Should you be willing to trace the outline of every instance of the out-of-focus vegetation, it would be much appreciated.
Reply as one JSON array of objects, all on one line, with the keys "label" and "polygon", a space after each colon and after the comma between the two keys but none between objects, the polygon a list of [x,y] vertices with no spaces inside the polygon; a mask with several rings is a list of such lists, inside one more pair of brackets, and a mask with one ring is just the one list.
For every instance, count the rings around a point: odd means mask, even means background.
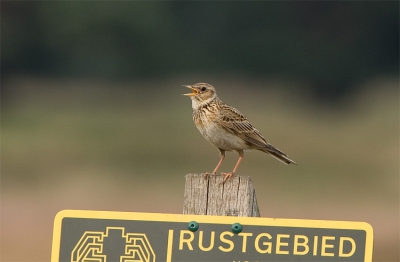
[{"label": "out-of-focus vegetation", "polygon": [[[247,152],[238,171],[238,175],[250,175],[254,181],[262,217],[365,221],[374,226],[374,261],[399,261],[399,12],[399,1],[225,2],[169,2],[13,1],[1,3],[1,235],[1,261],[48,261],[50,256],[53,218],[62,209],[83,209],[175,213],[182,213],[184,178],[186,173],[211,171],[219,159],[217,151],[203,139],[192,122],[190,99],[180,95],[187,90],[180,85],[204,81],[213,84],[222,100],[241,110],[271,143],[288,154],[299,165],[287,167],[262,152]],[[237,160],[237,154],[228,154],[221,171],[230,171]]]},{"label": "out-of-focus vegetation", "polygon": [[239,72],[256,76],[280,76],[308,83],[317,96],[326,100],[335,100],[353,88],[366,77],[398,73],[399,41],[399,1],[305,1],[283,2],[275,1],[237,2],[125,1],[121,2],[107,1],[98,2],[86,1],[24,1],[12,2],[4,1],[2,5],[2,76],[17,72],[63,76],[90,76],[121,80],[142,77],[155,77],[196,72],[208,73],[213,72]]}]

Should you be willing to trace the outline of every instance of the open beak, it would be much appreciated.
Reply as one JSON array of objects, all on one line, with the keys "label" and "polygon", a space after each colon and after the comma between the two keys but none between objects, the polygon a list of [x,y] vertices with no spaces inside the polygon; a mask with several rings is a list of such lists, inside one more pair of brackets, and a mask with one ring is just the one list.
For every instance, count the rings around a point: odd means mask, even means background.
[{"label": "open beak", "polygon": [[184,94],[182,95],[190,96],[194,96],[198,94],[198,91],[196,89],[189,85],[183,85],[183,86],[188,88],[192,90],[193,91],[192,93]]}]

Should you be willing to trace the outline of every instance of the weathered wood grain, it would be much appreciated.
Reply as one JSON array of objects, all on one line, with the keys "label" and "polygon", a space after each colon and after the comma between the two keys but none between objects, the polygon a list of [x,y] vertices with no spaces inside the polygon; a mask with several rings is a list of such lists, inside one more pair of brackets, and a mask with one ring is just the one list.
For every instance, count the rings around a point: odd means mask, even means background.
[{"label": "weathered wood grain", "polygon": [[207,178],[205,178],[204,174],[187,174],[185,177],[186,181],[185,186],[183,214],[209,215],[230,216],[255,217],[259,217],[260,216],[253,184],[251,178],[247,176],[234,176],[223,184],[222,183],[224,176],[222,175],[212,175]]}]

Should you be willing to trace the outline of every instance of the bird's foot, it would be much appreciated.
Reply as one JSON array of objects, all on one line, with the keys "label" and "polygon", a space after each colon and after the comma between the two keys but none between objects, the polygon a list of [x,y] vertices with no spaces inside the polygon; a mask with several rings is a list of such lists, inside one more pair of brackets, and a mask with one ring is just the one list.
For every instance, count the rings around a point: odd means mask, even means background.
[{"label": "bird's foot", "polygon": [[204,176],[206,179],[211,175],[216,175],[216,173],[215,172],[209,173],[211,172],[206,172],[205,174],[204,172]]},{"label": "bird's foot", "polygon": [[222,173],[220,174],[224,175],[224,180],[223,178],[222,184],[223,184],[230,178],[234,175],[234,172],[229,172],[231,173]]}]

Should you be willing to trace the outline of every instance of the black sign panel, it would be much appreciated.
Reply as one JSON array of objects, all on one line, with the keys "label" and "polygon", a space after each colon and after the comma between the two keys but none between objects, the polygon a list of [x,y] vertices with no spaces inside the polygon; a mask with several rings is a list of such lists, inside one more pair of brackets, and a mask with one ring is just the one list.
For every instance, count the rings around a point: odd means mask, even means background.
[{"label": "black sign panel", "polygon": [[55,220],[52,256],[52,262],[61,261],[75,262],[92,261],[114,262],[133,261],[225,261],[231,262],[260,261],[372,261],[373,232],[370,225],[362,222],[352,222],[261,218],[227,217],[166,214],[87,211],[60,211]]}]

